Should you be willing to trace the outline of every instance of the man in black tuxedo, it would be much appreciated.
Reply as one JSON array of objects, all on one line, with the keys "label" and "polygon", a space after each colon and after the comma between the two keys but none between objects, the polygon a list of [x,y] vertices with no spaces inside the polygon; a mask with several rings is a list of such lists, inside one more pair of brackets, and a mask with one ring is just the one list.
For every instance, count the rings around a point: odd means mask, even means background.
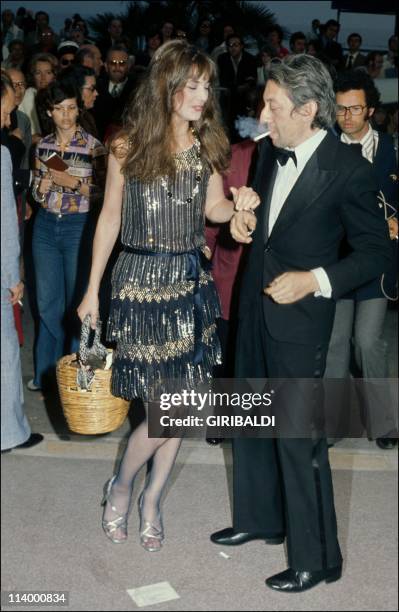
[{"label": "man in black tuxedo", "polygon": [[[350,290],[382,274],[389,257],[389,236],[383,214],[375,205],[377,188],[368,162],[349,147],[342,144],[327,130],[335,120],[335,100],[331,78],[325,66],[316,58],[306,55],[289,56],[281,64],[272,64],[264,95],[265,106],[260,119],[269,123],[270,136],[261,146],[254,186],[261,198],[261,204],[254,214],[248,211],[236,212],[231,223],[232,236],[240,242],[252,242],[247,233],[256,227],[241,290],[237,347],[236,376],[240,378],[319,378],[323,376],[328,345],[333,323],[336,300]],[[265,584],[276,590],[291,592],[305,591],[322,581],[331,582],[341,577],[342,558],[338,541],[331,476],[326,439],[297,438],[267,439],[242,438],[234,440],[234,496],[233,527],[214,533],[210,538],[215,544],[238,545],[253,539],[263,539],[272,544],[281,543],[287,537],[289,569],[267,579]],[[345,233],[353,251],[345,258],[339,260],[339,246]]]}]

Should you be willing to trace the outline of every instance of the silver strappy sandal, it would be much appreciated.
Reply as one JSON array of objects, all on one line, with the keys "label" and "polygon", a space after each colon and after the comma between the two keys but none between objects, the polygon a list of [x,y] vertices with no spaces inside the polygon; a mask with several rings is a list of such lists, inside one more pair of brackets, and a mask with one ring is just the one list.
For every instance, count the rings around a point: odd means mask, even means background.
[{"label": "silver strappy sandal", "polygon": [[[124,514],[120,514],[116,507],[111,504],[110,498],[113,484],[116,478],[115,474],[109,481],[101,504],[104,508],[102,523],[102,527],[106,535],[113,543],[118,544],[126,542],[127,538],[127,522],[129,510]],[[111,520],[105,520],[104,517],[107,502],[109,502],[111,509],[117,516]],[[118,538],[113,535],[119,528],[125,535],[126,537]]]}]

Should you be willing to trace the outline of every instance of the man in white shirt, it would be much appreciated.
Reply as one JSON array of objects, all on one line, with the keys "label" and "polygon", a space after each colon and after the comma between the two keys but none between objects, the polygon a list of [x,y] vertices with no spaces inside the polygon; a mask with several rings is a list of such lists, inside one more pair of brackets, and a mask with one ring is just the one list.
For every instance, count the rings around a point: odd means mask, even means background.
[{"label": "man in white shirt", "polygon": [[[380,191],[373,207],[383,208],[391,239],[392,261],[383,274],[337,301],[334,325],[327,358],[326,377],[337,379],[349,379],[352,346],[356,370],[365,379],[387,379],[389,375],[387,344],[383,336],[384,322],[389,299],[397,299],[397,272],[396,268],[398,224],[397,215],[397,186],[393,178],[396,174],[395,152],[391,135],[373,131],[370,120],[379,104],[379,93],[372,80],[365,72],[356,70],[342,73],[336,82],[336,117],[341,141],[349,146],[357,145],[360,154],[370,162],[370,173],[374,174]],[[394,434],[397,429],[395,413],[387,399],[387,385],[373,386],[373,393],[363,393],[359,398],[364,411],[368,437],[376,439],[377,446],[386,450],[393,448],[398,444]],[[335,418],[337,411],[333,406],[326,412]],[[343,402],[337,396],[333,401],[342,406]],[[376,393],[381,389],[381,395]]]},{"label": "man in white shirt", "polygon": [[[254,215],[247,211],[236,212],[231,223],[232,237],[243,243],[253,242],[242,281],[239,314],[239,326],[236,350],[236,376],[240,378],[283,379],[317,379],[323,376],[337,298],[381,273],[389,256],[389,239],[383,214],[374,206],[377,189],[367,161],[326,131],[335,120],[335,98],[331,78],[325,66],[316,58],[299,54],[272,65],[264,94],[265,105],[260,120],[268,123],[271,138],[264,140],[260,150],[254,188],[261,198],[261,204],[256,210],[257,223],[253,237],[247,236],[254,226]],[[297,392],[289,405],[273,406],[278,421],[280,409],[289,417],[290,429],[277,439],[245,437],[245,430],[233,443],[234,479],[233,527],[212,534],[211,540],[218,545],[238,545],[258,538],[272,544],[282,543],[286,535],[289,569],[267,578],[266,585],[274,590],[293,593],[308,590],[323,581],[332,582],[341,578],[342,558],[338,541],[331,475],[326,438],[309,437],[307,426],[312,424],[313,396],[308,402]],[[345,258],[339,261],[338,248],[345,233],[353,251]]]}]

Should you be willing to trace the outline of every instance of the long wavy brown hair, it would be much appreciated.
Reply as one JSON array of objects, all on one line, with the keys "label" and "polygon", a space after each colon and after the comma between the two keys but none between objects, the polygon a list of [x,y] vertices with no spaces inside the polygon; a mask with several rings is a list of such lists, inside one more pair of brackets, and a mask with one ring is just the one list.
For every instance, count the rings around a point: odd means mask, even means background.
[{"label": "long wavy brown hair", "polygon": [[209,94],[200,119],[190,124],[201,142],[201,157],[214,171],[223,172],[228,168],[230,156],[230,145],[221,123],[218,106],[212,86],[216,77],[216,67],[213,61],[204,53],[183,40],[173,40],[160,47],[154,55],[147,72],[125,112],[123,129],[112,143],[111,150],[118,157],[123,158],[122,169],[125,176],[135,177],[145,181],[150,181],[161,176],[175,176],[175,164],[173,156],[173,150],[175,143],[172,122],[175,95],[183,89],[190,78],[199,78],[204,75],[210,81]]}]

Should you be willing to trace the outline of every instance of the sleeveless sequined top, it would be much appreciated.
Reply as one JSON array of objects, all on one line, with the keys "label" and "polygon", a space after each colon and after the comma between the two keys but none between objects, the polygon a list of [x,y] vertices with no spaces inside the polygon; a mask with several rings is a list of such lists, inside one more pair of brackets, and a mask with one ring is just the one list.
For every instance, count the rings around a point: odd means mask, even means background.
[{"label": "sleeveless sequined top", "polygon": [[182,252],[200,248],[205,245],[205,217],[204,213],[207,187],[211,172],[209,166],[202,161],[200,154],[200,143],[197,138],[190,148],[174,156],[176,164],[176,174],[174,180],[164,176],[147,183],[135,178],[126,179],[124,189],[121,238],[123,245],[134,248],[159,252]]}]

